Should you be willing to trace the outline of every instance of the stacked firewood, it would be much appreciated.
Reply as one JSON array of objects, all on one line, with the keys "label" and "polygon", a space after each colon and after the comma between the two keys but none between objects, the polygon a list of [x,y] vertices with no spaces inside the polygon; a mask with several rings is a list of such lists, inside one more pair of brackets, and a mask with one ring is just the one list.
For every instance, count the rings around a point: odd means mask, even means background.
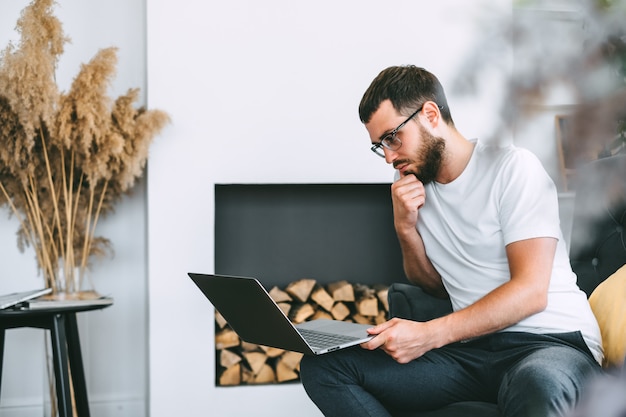
[{"label": "stacked firewood", "polygon": [[[269,294],[294,324],[315,319],[331,319],[375,325],[386,320],[388,312],[387,292],[389,288],[385,285],[373,285],[353,284],[343,281],[322,285],[313,279],[303,279],[293,282],[283,289],[275,287],[270,290]],[[216,311],[215,315],[216,329],[215,341],[218,366],[217,384],[223,386],[251,384],[265,384],[299,381],[299,365],[302,354],[285,350],[248,343],[240,339],[220,314]]]}]

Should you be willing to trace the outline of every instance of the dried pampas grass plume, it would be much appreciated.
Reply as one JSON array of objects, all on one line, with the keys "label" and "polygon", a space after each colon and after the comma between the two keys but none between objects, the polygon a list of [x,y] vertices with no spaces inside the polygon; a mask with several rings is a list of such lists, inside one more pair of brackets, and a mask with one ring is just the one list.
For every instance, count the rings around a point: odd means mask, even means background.
[{"label": "dried pampas grass plume", "polygon": [[55,72],[58,60],[68,39],[64,36],[61,23],[52,14],[53,0],[34,0],[22,13],[17,25],[21,38],[18,47],[10,43],[0,55],[0,205],[9,207],[20,222],[18,237],[18,247],[32,246],[47,286],[55,291],[74,290],[81,286],[74,275],[77,267],[81,278],[92,256],[106,254],[109,248],[109,240],[94,235],[98,219],[113,210],[114,206],[142,174],[146,163],[150,143],[169,121],[168,115],[161,111],[134,107],[140,90],[132,89],[113,101],[107,94],[117,66],[117,47],[102,49],[87,63],[82,65],[68,92],[59,93],[55,80]]},{"label": "dried pampas grass plume", "polygon": [[[68,39],[64,37],[61,23],[52,13],[53,0],[40,0],[33,3],[23,11],[17,23],[16,28],[21,35],[21,39],[17,47],[10,43],[0,56],[0,90],[10,103],[22,124],[28,139],[39,129],[41,123],[49,123],[53,116],[58,96],[58,89],[54,78],[56,65]],[[31,140],[27,145],[35,145]]]}]

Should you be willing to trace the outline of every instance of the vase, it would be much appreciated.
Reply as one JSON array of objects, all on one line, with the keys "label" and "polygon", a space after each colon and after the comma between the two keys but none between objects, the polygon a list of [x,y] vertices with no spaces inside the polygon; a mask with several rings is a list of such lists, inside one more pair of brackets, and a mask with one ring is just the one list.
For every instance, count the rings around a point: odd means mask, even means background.
[{"label": "vase", "polygon": [[75,267],[66,271],[63,267],[63,263],[60,261],[55,281],[56,287],[52,294],[45,297],[52,300],[87,300],[100,298],[100,295],[95,291],[87,268]]}]

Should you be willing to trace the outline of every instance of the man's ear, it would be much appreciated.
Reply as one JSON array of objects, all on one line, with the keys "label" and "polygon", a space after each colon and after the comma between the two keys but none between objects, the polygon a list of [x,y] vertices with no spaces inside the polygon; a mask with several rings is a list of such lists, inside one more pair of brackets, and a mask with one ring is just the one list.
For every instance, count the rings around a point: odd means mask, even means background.
[{"label": "man's ear", "polygon": [[435,102],[431,101],[424,102],[423,112],[426,117],[427,121],[432,128],[436,128],[441,122],[442,118],[439,107]]}]

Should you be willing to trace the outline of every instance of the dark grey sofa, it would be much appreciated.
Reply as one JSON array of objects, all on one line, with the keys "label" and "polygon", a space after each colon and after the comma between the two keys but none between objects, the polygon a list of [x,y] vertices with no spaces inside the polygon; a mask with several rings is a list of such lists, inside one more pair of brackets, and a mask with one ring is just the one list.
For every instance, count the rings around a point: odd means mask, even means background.
[{"label": "dark grey sofa", "polygon": [[[626,239],[624,234],[626,227],[626,155],[619,155],[594,161],[579,169],[576,178],[576,194],[570,253],[572,268],[577,275],[579,285],[589,296],[595,287],[626,263]],[[448,300],[437,299],[426,294],[419,288],[410,284],[396,283],[389,288],[388,298],[391,317],[398,317],[424,321],[449,313],[452,308]],[[450,405],[442,409],[425,412],[394,412],[394,416],[409,417],[465,417],[469,416],[500,417],[496,404],[477,402],[463,402]]]}]

